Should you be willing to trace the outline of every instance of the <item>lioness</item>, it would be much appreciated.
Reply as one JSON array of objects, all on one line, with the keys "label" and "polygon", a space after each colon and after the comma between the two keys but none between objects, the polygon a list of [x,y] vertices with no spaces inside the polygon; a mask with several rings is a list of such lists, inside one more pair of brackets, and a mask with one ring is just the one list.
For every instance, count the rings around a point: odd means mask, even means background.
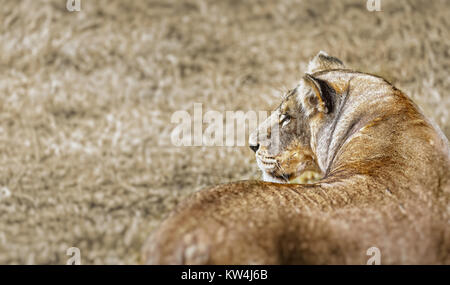
[{"label": "lioness", "polygon": [[[178,207],[150,237],[144,249],[145,262],[149,264],[365,264],[370,257],[366,253],[369,248],[376,247],[381,251],[381,264],[437,264],[450,263],[449,199],[450,195],[450,159],[448,142],[442,132],[429,121],[409,98],[382,78],[348,69],[338,59],[321,52],[311,61],[307,72],[295,89],[289,92],[281,104],[249,139],[265,181],[245,181],[216,186],[196,193]],[[313,184],[286,184],[306,171],[319,171],[323,177]]]}]

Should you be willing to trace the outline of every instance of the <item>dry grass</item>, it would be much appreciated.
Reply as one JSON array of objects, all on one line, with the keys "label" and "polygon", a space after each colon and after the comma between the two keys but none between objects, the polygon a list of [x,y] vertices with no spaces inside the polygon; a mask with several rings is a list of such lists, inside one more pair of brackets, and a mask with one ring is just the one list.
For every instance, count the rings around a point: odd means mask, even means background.
[{"label": "dry grass", "polygon": [[382,1],[383,12],[369,13],[365,8],[365,0],[345,1],[237,1],[195,1],[163,0],[143,1],[82,0],[82,12],[70,13],[65,10],[65,0],[0,0],[0,189],[0,241],[0,264],[20,263],[63,264],[67,261],[66,249],[73,246],[81,248],[82,264],[132,264],[137,262],[140,248],[145,238],[164,216],[186,195],[205,186],[228,181],[259,177],[251,152],[244,147],[228,148],[170,147],[170,115],[177,110],[192,110],[193,102],[202,102],[205,110],[265,110],[273,108],[279,100],[280,90],[294,86],[309,59],[319,50],[338,56],[350,66],[385,76],[408,94],[450,135],[449,110],[450,26],[448,1]]}]

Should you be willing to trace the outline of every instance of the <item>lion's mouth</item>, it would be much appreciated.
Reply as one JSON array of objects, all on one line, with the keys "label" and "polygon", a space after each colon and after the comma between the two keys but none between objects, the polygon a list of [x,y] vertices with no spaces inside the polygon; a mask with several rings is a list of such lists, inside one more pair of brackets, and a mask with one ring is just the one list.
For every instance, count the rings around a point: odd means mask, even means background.
[{"label": "lion's mouth", "polygon": [[259,166],[265,169],[262,170],[268,170],[274,168],[278,163],[275,157],[262,155],[262,154],[257,153],[256,157],[258,165]]},{"label": "lion's mouth", "polygon": [[263,154],[257,154],[256,157],[257,164],[260,169],[265,172],[272,172],[276,171],[279,167],[279,164],[275,157],[262,155]]},{"label": "lion's mouth", "polygon": [[263,173],[263,177],[265,181],[274,182],[284,183],[288,183],[291,178],[292,178],[293,174],[287,174],[283,169],[276,159],[276,158],[271,156],[267,156],[257,153],[256,158],[258,167],[260,168]]}]

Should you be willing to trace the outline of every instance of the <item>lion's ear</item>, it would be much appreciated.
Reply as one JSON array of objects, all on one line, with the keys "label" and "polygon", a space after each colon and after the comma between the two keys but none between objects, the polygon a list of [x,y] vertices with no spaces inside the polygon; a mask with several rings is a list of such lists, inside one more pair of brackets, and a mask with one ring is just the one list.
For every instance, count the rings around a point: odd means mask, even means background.
[{"label": "lion's ear", "polygon": [[322,51],[321,51],[309,62],[307,73],[313,74],[313,73],[326,70],[333,69],[341,69],[345,68],[345,66],[342,61],[335,57],[331,56],[330,56],[326,53]]},{"label": "lion's ear", "polygon": [[333,108],[333,99],[335,96],[336,92],[325,80],[319,79],[309,74],[305,74],[304,79],[307,89],[303,96],[302,100],[305,108],[310,110],[311,113],[315,110],[326,114],[332,112]]}]

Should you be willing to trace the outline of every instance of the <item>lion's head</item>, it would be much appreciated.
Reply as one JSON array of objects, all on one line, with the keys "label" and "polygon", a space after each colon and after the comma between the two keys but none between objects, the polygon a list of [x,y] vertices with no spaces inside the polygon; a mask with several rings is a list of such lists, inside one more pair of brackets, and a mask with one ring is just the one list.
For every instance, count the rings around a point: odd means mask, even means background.
[{"label": "lion's head", "polygon": [[324,122],[330,119],[335,108],[334,103],[337,101],[332,98],[338,91],[326,81],[320,79],[315,76],[328,70],[337,70],[345,68],[341,61],[321,51],[310,63],[307,71],[296,88],[287,93],[278,108],[274,110],[269,118],[262,123],[255,132],[250,135],[249,146],[256,154],[256,161],[263,174],[264,181],[284,183],[292,181],[307,173],[314,173],[323,174],[318,162],[312,142],[315,138],[315,132],[320,129]]}]

